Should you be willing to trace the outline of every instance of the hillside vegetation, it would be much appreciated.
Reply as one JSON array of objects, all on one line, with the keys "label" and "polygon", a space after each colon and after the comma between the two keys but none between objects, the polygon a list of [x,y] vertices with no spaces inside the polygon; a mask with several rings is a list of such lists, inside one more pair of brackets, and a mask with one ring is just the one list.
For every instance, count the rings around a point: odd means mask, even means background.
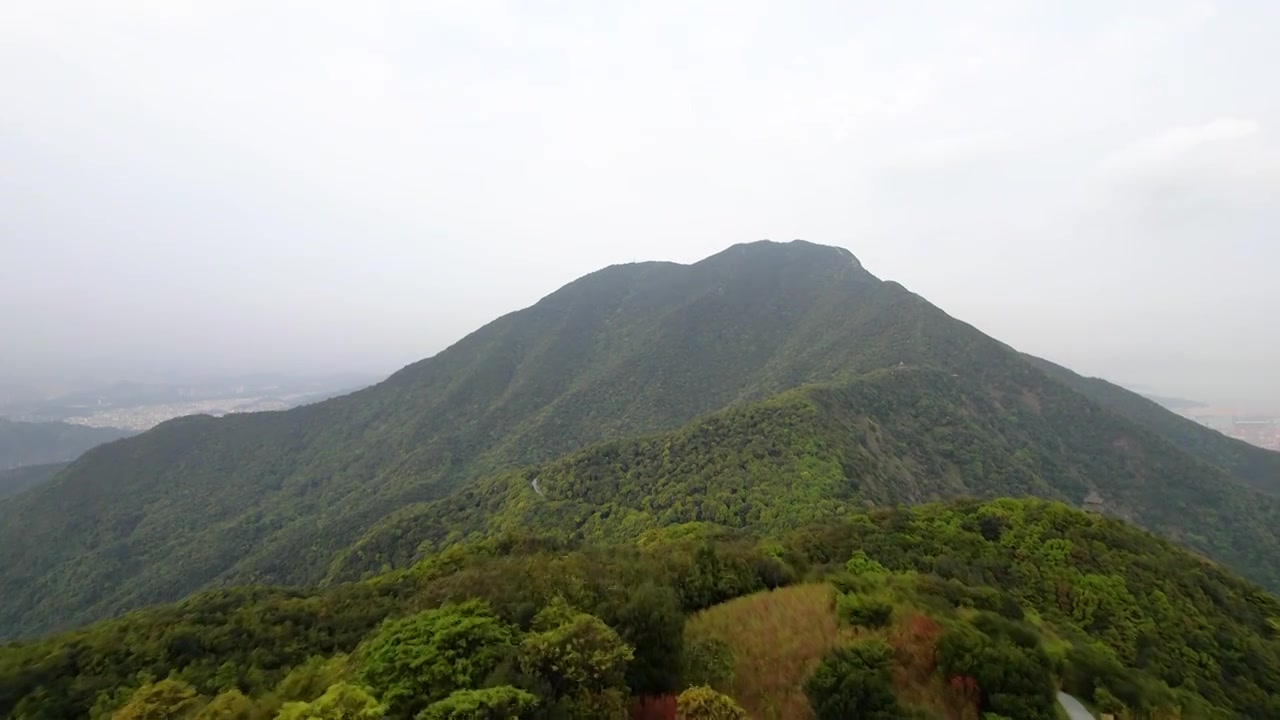
[{"label": "hillside vegetation", "polygon": [[112,428],[97,428],[61,422],[20,422],[0,417],[0,471],[25,466],[49,464],[73,460],[92,447],[134,434],[128,431]]},{"label": "hillside vegetation", "polygon": [[0,499],[16,494],[21,491],[44,482],[53,477],[69,464],[64,462],[41,465],[24,466],[0,471]]},{"label": "hillside vegetation", "polygon": [[960,495],[1037,495],[1077,504],[1095,488],[1114,512],[1157,530],[1277,588],[1275,502],[1241,485],[1267,486],[1258,476],[1182,450],[1200,437],[1174,438],[1104,407],[1006,346],[953,319],[895,283],[879,281],[845,250],[803,243],[739,245],[693,265],[646,263],[611,267],[575,281],[524,310],[499,318],[440,353],[359,392],[286,412],[175,419],[135,438],[96,448],[48,482],[0,505],[0,637],[34,636],[216,587],[274,583],[305,585],[348,579],[411,563],[434,544],[523,523],[600,538],[632,538],[675,521],[700,520],[736,527],[757,523],[774,530],[848,513],[867,503],[917,502]]},{"label": "hillside vegetation", "polygon": [[548,539],[517,537],[458,546],[426,557],[413,568],[318,592],[246,588],[215,591],[43,640],[0,648],[0,715],[21,720],[74,717],[271,718],[284,708],[321,715],[326,705],[347,703],[368,709],[368,717],[475,717],[444,713],[450,707],[526,706],[524,717],[623,717],[627,696],[671,696],[692,685],[712,685],[755,713],[774,705],[804,712],[856,701],[902,713],[884,717],[952,718],[991,712],[1010,718],[1052,718],[1052,692],[1057,686],[1122,717],[1271,718],[1280,710],[1280,601],[1260,588],[1169,543],[1120,522],[1043,501],[1009,499],[881,510],[764,537],[678,525],[647,537],[644,543],[567,547]]},{"label": "hillside vegetation", "polygon": [[1028,357],[1032,362],[1058,380],[1070,386],[1098,405],[1132,421],[1157,434],[1199,460],[1220,468],[1232,476],[1260,490],[1280,496],[1280,452],[1270,451],[1205,428],[1199,424],[1167,410],[1156,402],[1101,379],[1084,377],[1047,361]]},{"label": "hillside vegetation", "polygon": [[591,542],[631,540],[669,524],[700,522],[777,532],[818,520],[849,516],[864,507],[923,502],[957,496],[1040,496],[1078,505],[1091,490],[1101,492],[1107,512],[1129,519],[1220,560],[1267,587],[1280,588],[1280,546],[1274,529],[1280,527],[1280,500],[1243,487],[1212,466],[1188,458],[1164,440],[1123,419],[1101,413],[1080,396],[1031,372],[1005,386],[938,370],[903,368],[876,372],[844,384],[806,388],[709,417],[675,433],[601,445],[553,463],[493,478],[436,503],[403,510],[376,527],[334,566],[333,577],[347,580],[383,566],[410,563],[418,553],[461,539],[526,530],[565,534]]}]

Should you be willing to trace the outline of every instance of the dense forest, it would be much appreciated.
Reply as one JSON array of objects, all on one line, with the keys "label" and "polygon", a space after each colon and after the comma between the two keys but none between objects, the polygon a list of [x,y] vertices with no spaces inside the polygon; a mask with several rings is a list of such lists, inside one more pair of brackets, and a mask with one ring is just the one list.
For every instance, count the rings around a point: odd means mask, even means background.
[{"label": "dense forest", "polygon": [[307,586],[350,580],[411,564],[447,544],[524,525],[593,542],[640,540],[672,523],[703,522],[777,532],[879,506],[965,496],[1037,496],[1078,505],[1091,491],[1101,493],[1107,511],[1183,543],[1273,589],[1280,588],[1273,454],[1252,454],[1205,437],[1212,431],[1180,425],[1155,405],[1135,405],[1131,394],[1047,368],[956,320],[895,283],[878,280],[845,250],[803,243],[741,244],[695,264],[643,263],[611,267],[581,278],[525,309],[497,319],[440,353],[359,392],[286,412],[178,418],[139,436],[95,448],[49,481],[0,504],[0,637],[33,637],[218,587],[272,584]]},{"label": "dense forest", "polygon": [[566,534],[592,543],[635,539],[666,525],[694,522],[780,531],[818,520],[844,517],[864,507],[923,502],[957,496],[1040,496],[1078,505],[1092,491],[1102,494],[1104,510],[1181,541],[1272,589],[1280,588],[1279,547],[1272,529],[1280,526],[1280,500],[1242,487],[1211,466],[1186,459],[1165,441],[1122,420],[1092,413],[1081,397],[1046,386],[1033,398],[1011,398],[944,371],[903,368],[876,372],[845,384],[803,388],[759,404],[728,410],[670,434],[603,444],[553,463],[490,478],[438,502],[401,510],[373,529],[331,568],[330,578],[340,580],[411,562],[419,553],[466,538],[525,529]]},{"label": "dense forest", "polygon": [[534,535],[511,535],[456,545],[425,557],[412,567],[317,591],[249,587],[212,591],[52,637],[0,647],[0,715],[21,720],[64,718],[465,718],[670,717],[677,707],[687,718],[760,717],[1055,718],[1054,691],[1063,688],[1100,710],[1126,718],[1268,718],[1280,716],[1280,601],[1232,573],[1123,522],[1044,501],[1003,499],[883,509],[766,534],[698,523],[668,526],[635,543],[572,543]]}]

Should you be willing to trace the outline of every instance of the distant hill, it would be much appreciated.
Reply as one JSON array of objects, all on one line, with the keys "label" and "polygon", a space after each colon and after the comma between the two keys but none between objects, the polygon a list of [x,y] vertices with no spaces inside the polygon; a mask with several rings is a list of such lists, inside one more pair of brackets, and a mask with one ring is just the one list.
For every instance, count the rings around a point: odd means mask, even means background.
[{"label": "distant hill", "polygon": [[67,466],[67,462],[47,464],[23,466],[0,471],[0,499],[16,494],[21,491],[50,479]]},{"label": "distant hill", "polygon": [[1156,402],[1101,379],[1084,377],[1049,362],[1028,356],[1029,360],[1058,380],[1068,385],[1099,405],[1150,430],[1197,459],[1226,471],[1231,476],[1265,492],[1280,496],[1280,453],[1264,449],[1224,435],[1167,410]]},{"label": "distant hill", "polygon": [[59,422],[37,423],[17,422],[0,417],[0,470],[32,465],[38,465],[72,460],[91,448],[133,434],[129,431],[113,428],[94,428]]},{"label": "distant hill", "polygon": [[592,537],[627,537],[685,519],[780,528],[809,519],[838,516],[868,503],[915,502],[958,495],[1037,495],[1079,504],[1090,491],[1100,491],[1110,512],[1133,519],[1235,567],[1250,578],[1277,588],[1277,499],[1260,491],[1273,488],[1265,462],[1219,465],[1238,456],[1188,450],[1205,437],[1188,431],[1173,438],[1160,429],[1176,417],[1153,404],[1147,414],[1129,415],[935,307],[896,283],[877,280],[846,250],[805,242],[740,244],[696,264],[643,263],[610,267],[572,282],[532,306],[493,321],[432,358],[410,365],[374,387],[287,412],[173,419],[135,438],[96,449],[39,488],[0,505],[0,635],[33,634],[90,621],[215,586],[250,583],[308,584],[354,577],[411,561],[435,543],[524,522]]},{"label": "distant hill", "polygon": [[1198,408],[1207,406],[1207,404],[1199,401],[1182,398],[1168,397],[1143,393],[1142,396],[1156,403],[1165,408],[1176,411]]}]

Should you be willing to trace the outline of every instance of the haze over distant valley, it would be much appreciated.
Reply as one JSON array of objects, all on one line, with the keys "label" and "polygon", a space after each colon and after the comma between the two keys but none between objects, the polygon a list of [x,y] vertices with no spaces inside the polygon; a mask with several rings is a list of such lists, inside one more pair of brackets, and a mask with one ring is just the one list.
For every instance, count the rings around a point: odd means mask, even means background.
[{"label": "haze over distant valley", "polygon": [[342,374],[316,378],[260,375],[174,383],[152,382],[121,382],[87,386],[45,397],[27,395],[25,400],[0,400],[0,417],[29,422],[47,422],[58,421],[74,425],[142,431],[175,417],[197,414],[221,415],[235,413],[281,410],[318,401],[361,388],[382,378],[370,375]]},{"label": "haze over distant valley", "polygon": [[262,13],[257,3],[150,4],[128,9],[62,0],[8,4],[0,13],[0,243],[0,306],[22,310],[0,313],[0,384],[55,385],[94,367],[98,383],[182,373],[229,376],[267,371],[303,375],[355,372],[379,375],[434,354],[473,329],[598,267],[645,258],[691,262],[739,241],[800,238],[847,247],[873,272],[896,280],[997,338],[1085,373],[1171,395],[1274,412],[1280,401],[1274,370],[1280,351],[1279,284],[1280,96],[1270,90],[1280,51],[1269,32],[1280,15],[1280,3],[1147,0],[1112,2],[779,4],[766,2],[533,4],[494,2],[383,4],[316,2],[304,13]]}]

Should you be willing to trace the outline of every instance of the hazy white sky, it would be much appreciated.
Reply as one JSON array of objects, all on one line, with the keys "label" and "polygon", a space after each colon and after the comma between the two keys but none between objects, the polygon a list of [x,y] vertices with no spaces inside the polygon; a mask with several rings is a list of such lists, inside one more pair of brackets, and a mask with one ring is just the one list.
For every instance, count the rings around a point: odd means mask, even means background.
[{"label": "hazy white sky", "polygon": [[896,280],[1002,340],[1091,374],[1216,401],[1280,403],[1280,82],[1280,1],[953,2],[502,2],[459,0],[393,3],[260,1],[40,2],[0,4],[0,380],[49,377],[87,370],[122,378],[182,367],[196,372],[393,370],[601,265],[644,259],[695,260],[739,241],[800,238],[848,247],[877,275]]}]

